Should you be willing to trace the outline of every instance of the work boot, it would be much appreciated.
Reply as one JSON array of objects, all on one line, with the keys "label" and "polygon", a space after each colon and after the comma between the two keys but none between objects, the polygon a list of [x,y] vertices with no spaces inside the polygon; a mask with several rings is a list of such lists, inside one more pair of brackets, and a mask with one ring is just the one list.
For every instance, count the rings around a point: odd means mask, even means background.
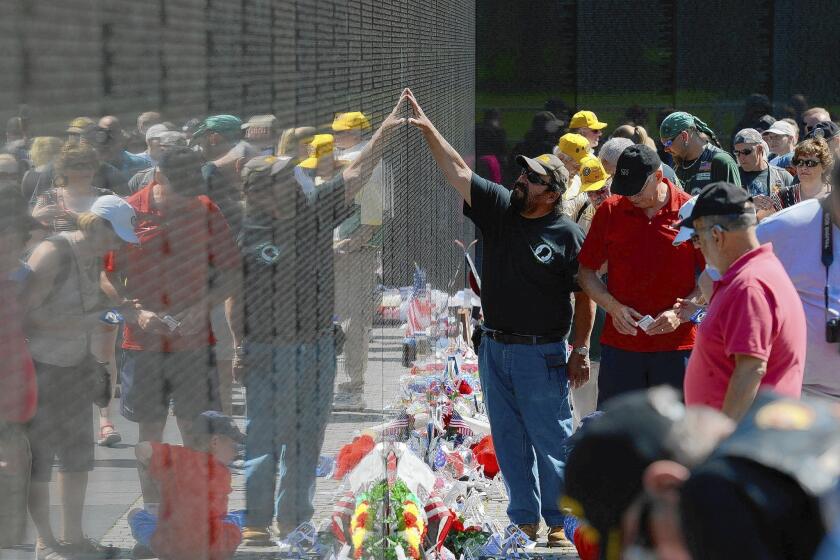
[{"label": "work boot", "polygon": [[269,546],[273,545],[272,539],[267,527],[245,526],[242,530],[242,543],[246,546]]},{"label": "work boot", "polygon": [[528,524],[517,524],[517,527],[527,536],[529,540],[536,542],[537,538],[537,534],[539,530],[539,523],[532,523]]},{"label": "work boot", "polygon": [[550,527],[548,532],[547,545],[549,548],[554,547],[559,547],[564,546],[569,544],[569,542],[565,535],[564,531],[564,527],[562,526]]}]

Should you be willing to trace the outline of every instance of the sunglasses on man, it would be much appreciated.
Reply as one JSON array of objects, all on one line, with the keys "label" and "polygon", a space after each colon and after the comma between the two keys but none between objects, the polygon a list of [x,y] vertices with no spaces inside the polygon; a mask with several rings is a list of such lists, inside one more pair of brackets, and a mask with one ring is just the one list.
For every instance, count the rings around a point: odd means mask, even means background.
[{"label": "sunglasses on man", "polygon": [[527,168],[522,168],[522,174],[524,174],[529,182],[543,185],[547,187],[552,187],[552,182],[546,182],[539,174],[534,171]]},{"label": "sunglasses on man", "polygon": [[733,150],[733,154],[737,157],[741,155],[747,156],[751,154],[752,154],[753,150],[752,148],[745,148],[747,149],[739,150]]},{"label": "sunglasses on man", "polygon": [[678,138],[686,131],[682,131],[675,136],[667,140],[661,139],[660,140],[661,143],[663,147],[663,149],[667,149],[671,147],[672,145],[676,140]]}]

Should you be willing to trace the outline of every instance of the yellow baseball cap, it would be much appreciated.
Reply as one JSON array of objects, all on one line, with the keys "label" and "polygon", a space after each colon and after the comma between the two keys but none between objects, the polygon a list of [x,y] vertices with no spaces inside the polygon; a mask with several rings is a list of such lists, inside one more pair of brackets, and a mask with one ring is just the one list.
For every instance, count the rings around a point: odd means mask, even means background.
[{"label": "yellow baseball cap", "polygon": [[588,140],[580,134],[574,133],[567,133],[560,137],[558,144],[559,151],[569,157],[575,160],[575,162],[580,163],[582,159],[588,155],[590,146]]},{"label": "yellow baseball cap", "polygon": [[94,120],[88,117],[75,117],[69,124],[66,132],[70,134],[81,134],[89,127],[96,124]]},{"label": "yellow baseball cap", "polygon": [[580,161],[581,168],[579,174],[581,178],[581,183],[580,192],[587,192],[596,191],[602,188],[609,177],[600,161],[596,156],[588,155]]},{"label": "yellow baseball cap", "polygon": [[334,137],[330,134],[316,134],[313,138],[309,145],[310,147],[310,156],[299,164],[301,168],[312,169],[316,169],[319,159],[332,153],[334,149]]},{"label": "yellow baseball cap", "polygon": [[579,111],[573,115],[569,127],[571,129],[586,127],[595,130],[601,130],[609,125],[606,123],[600,122],[593,111]]},{"label": "yellow baseball cap", "polygon": [[355,130],[360,130],[365,131],[371,128],[369,121],[365,115],[361,112],[347,112],[336,116],[332,125],[332,130],[336,132]]}]

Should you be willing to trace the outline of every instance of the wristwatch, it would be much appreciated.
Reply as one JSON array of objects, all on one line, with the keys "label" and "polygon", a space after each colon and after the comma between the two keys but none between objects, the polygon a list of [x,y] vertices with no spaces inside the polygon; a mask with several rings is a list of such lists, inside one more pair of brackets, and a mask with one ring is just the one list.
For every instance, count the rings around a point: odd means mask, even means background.
[{"label": "wristwatch", "polygon": [[577,354],[585,357],[588,356],[589,352],[589,348],[586,346],[578,346],[573,349],[573,352]]}]

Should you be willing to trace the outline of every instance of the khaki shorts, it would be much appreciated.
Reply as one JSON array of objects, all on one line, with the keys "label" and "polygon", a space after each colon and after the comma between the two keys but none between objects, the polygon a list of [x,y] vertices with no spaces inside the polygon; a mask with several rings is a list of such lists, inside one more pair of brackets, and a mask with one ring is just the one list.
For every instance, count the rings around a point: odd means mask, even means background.
[{"label": "khaki shorts", "polygon": [[38,407],[35,415],[28,425],[28,433],[32,454],[32,482],[48,482],[51,478],[53,462],[57,457],[60,471],[73,473],[91,471],[94,463],[93,392],[91,374],[76,367],[62,367],[35,362],[38,391]]}]

